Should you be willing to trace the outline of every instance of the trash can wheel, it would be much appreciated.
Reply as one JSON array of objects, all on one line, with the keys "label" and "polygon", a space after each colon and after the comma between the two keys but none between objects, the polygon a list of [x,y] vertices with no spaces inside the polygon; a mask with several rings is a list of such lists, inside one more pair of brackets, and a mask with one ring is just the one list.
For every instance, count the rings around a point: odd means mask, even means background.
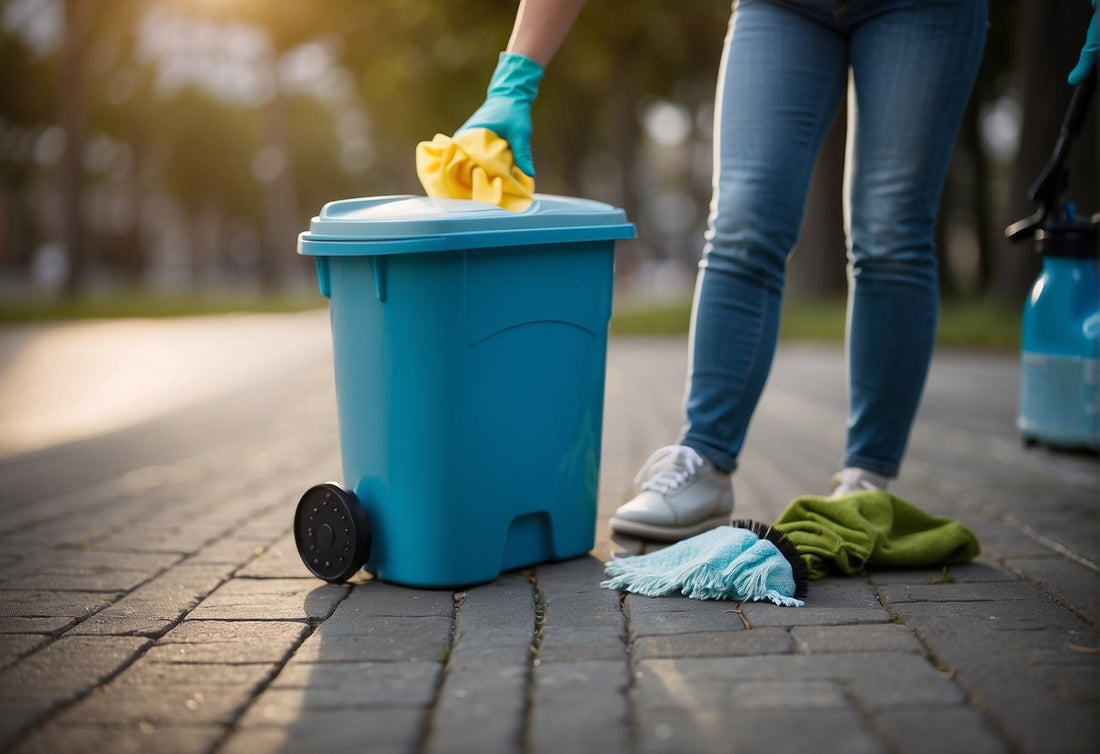
[{"label": "trash can wheel", "polygon": [[305,492],[298,504],[294,520],[295,544],[305,565],[314,575],[330,583],[343,583],[366,563],[370,553],[371,539],[369,520],[363,507],[354,494],[333,483],[325,483],[314,486]]}]

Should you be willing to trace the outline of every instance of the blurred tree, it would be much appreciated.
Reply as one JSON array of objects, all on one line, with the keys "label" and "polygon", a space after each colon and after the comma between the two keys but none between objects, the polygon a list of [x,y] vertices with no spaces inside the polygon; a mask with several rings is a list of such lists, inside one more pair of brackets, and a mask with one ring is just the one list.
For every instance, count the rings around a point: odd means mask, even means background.
[{"label": "blurred tree", "polygon": [[269,95],[261,106],[261,137],[257,157],[264,202],[264,229],[261,262],[261,283],[265,288],[273,289],[284,283],[293,284],[301,265],[293,253],[294,243],[300,224],[292,136],[288,126],[288,104],[280,80],[279,65],[289,51],[324,32],[339,28],[337,10],[330,3],[270,2],[266,0],[236,0],[232,2],[208,2],[199,4],[199,9],[212,20],[241,22],[263,28],[270,42],[271,53],[267,60],[267,74],[271,83]]},{"label": "blurred tree", "polygon": [[138,28],[146,6],[139,0],[113,0],[109,3],[93,4],[87,48],[82,65],[87,102],[87,129],[101,138],[106,137],[116,148],[116,163],[95,176],[84,175],[90,192],[118,194],[120,205],[127,208],[121,221],[93,224],[86,235],[87,257],[92,258],[132,284],[140,284],[147,262],[141,230],[142,199],[153,190],[146,168],[153,135],[150,122],[156,110],[152,70],[138,62],[137,48]]},{"label": "blurred tree", "polygon": [[[1075,64],[1083,42],[1091,8],[1085,0],[1051,3],[1040,0],[1020,0],[1013,58],[1022,93],[1023,122],[1019,150],[1014,164],[1006,206],[998,216],[1001,221],[993,245],[993,282],[995,293],[1004,300],[1015,303],[1022,302],[1040,267],[1040,259],[1024,244],[1012,244],[1003,237],[1003,227],[1031,213],[1035,208],[1027,198],[1027,193],[1051,155],[1067,107],[1073,91],[1066,81],[1067,74]],[[1069,163],[1070,185],[1064,197],[1075,199],[1082,212],[1100,212],[1100,118],[1096,115],[1100,106],[1094,101],[1091,113],[1074,145]]]},{"label": "blurred tree", "polygon": [[77,293],[85,282],[89,257],[87,228],[84,219],[85,178],[84,171],[84,156],[87,86],[85,60],[95,5],[81,0],[64,0],[64,24],[58,94],[59,120],[65,136],[65,147],[62,159],[62,178],[61,182],[63,239],[69,257],[69,274],[65,291],[70,295]]},{"label": "blurred tree", "polygon": [[[937,215],[937,248],[941,294],[946,298],[965,295],[984,296],[989,290],[994,262],[992,255],[995,241],[1000,232],[995,226],[1004,192],[995,190],[999,176],[983,136],[983,120],[1000,101],[1015,95],[1015,80],[1012,70],[1012,58],[1016,34],[1015,19],[1018,3],[1014,0],[989,3],[989,23],[982,60],[961,126]],[[966,274],[958,270],[965,266],[960,259],[970,250],[959,247],[963,243],[973,243],[976,256]],[[971,232],[952,235],[951,230],[961,228]]]},{"label": "blurred tree", "polygon": [[[998,194],[989,189],[995,178],[981,136],[981,118],[986,109],[1009,90],[1013,82],[1005,73],[1010,71],[1015,27],[1013,20],[1016,2],[1004,0],[990,4],[990,23],[982,62],[961,128],[941,200],[936,234],[941,294],[948,298],[964,293],[979,294],[986,292],[992,273],[993,241],[999,231],[993,227],[992,217],[999,217]],[[811,186],[803,226],[789,272],[790,285],[794,289],[821,295],[833,295],[845,291],[846,283],[842,265],[837,262],[844,242],[841,209],[845,115],[842,107],[822,148]],[[950,234],[949,229],[961,226],[972,230],[977,258],[973,264],[973,280],[965,279],[956,270],[961,264],[954,258],[968,251],[957,247],[956,239],[967,237]]]},{"label": "blurred tree", "polygon": [[[70,15],[65,48],[37,59],[18,37],[0,39],[0,127],[29,144],[49,125],[61,122],[71,134],[64,172],[64,212],[42,210],[49,200],[18,188],[54,176],[49,165],[0,157],[0,231],[23,264],[36,240],[26,217],[64,215],[80,281],[85,260],[94,258],[138,281],[157,218],[143,207],[184,206],[201,259],[192,266],[200,279],[212,277],[240,235],[262,239],[259,268],[269,287],[297,276],[302,269],[291,250],[295,235],[324,201],[353,194],[420,193],[412,159],[415,144],[437,132],[451,133],[477,107],[512,24],[516,3],[496,0],[316,0],[312,3],[273,3],[268,0],[113,0],[96,4],[74,0],[0,0],[5,3],[57,5]],[[548,73],[535,104],[533,141],[539,191],[590,196],[624,206],[638,224],[642,240],[620,254],[620,270],[643,256],[673,259],[687,270],[698,258],[710,192],[710,112],[729,4],[647,1],[630,4],[590,2]],[[1023,196],[1049,151],[1065,103],[1042,100],[1069,92],[1059,85],[1080,46],[1088,3],[991,2],[992,32],[941,210],[945,290],[952,287],[958,252],[977,248],[976,281],[958,280],[961,292],[980,291],[989,280],[1003,293],[1010,277],[1029,282],[1035,261],[1023,248],[1001,248],[1001,224],[1030,210]],[[839,205],[843,143],[840,117],[823,149],[799,245],[791,267],[792,288],[831,293],[844,287]],[[248,60],[264,68],[265,94],[233,100],[216,83],[235,76],[233,50],[215,49],[209,61],[188,60],[173,33],[182,19],[207,19],[199,37],[235,25],[261,33],[263,49]],[[1018,91],[1024,92],[1025,132],[1013,188],[1005,187],[1004,162],[991,161],[984,123],[989,108]],[[164,86],[180,66],[205,64],[210,80]],[[103,206],[125,206],[125,195],[134,209],[128,222],[103,222]],[[673,112],[676,137],[654,132],[654,111]],[[166,50],[150,49],[149,33],[158,13],[170,22],[157,39]],[[118,152],[110,170],[93,166],[106,144]],[[1083,207],[1095,207],[1095,185],[1074,190]],[[1086,170],[1074,169],[1078,184],[1096,176],[1094,155]],[[972,227],[976,243],[957,244],[959,227]],[[311,76],[292,82],[303,61],[314,60]],[[1075,149],[1075,160],[1096,149],[1094,140]],[[38,210],[14,209],[33,198]],[[1018,206],[1002,210],[1007,193]]]},{"label": "blurred tree", "polygon": [[[640,107],[648,98],[660,97],[675,101],[693,115],[713,98],[714,80],[729,9],[703,2],[673,6],[660,2],[637,3],[626,13],[618,3],[589,3],[543,81],[534,108],[533,146],[540,192],[586,194],[586,169],[595,160],[613,174],[614,194],[595,197],[622,204],[636,218],[647,188],[639,179]],[[418,191],[411,155],[414,144],[439,132],[452,133],[480,103],[498,55],[508,41],[516,4],[487,0],[455,0],[445,3],[378,0],[347,14],[343,61],[358,77],[375,139],[397,158],[379,160],[371,177],[395,191]],[[705,198],[697,214],[705,217]]]},{"label": "blurred tree", "polygon": [[[547,83],[538,112],[543,119],[542,134],[550,175],[568,191],[582,191],[583,145],[614,156],[619,171],[619,196],[608,198],[623,204],[629,210],[636,210],[641,188],[636,179],[642,105],[656,97],[674,102],[692,115],[712,102],[723,39],[730,10],[710,3],[679,4],[643,3],[627,12],[616,3],[589,3],[554,64],[553,80]],[[557,134],[572,131],[580,133],[571,140],[560,139]]]},{"label": "blurred tree", "polygon": [[364,180],[364,188],[389,193],[420,192],[412,159],[416,142],[432,138],[435,132],[452,133],[480,103],[499,51],[506,45],[515,5],[494,0],[454,0],[445,4],[421,0],[373,0],[369,3],[336,3],[333,12],[344,41],[340,61],[354,75],[368,119],[376,159]]},{"label": "blurred tree", "polygon": [[[554,193],[593,195],[595,190],[607,192],[594,197],[622,206],[639,227],[639,243],[623,247],[622,260],[629,268],[632,254],[671,259],[692,268],[700,256],[710,194],[711,167],[709,158],[701,163],[692,152],[701,140],[709,156],[712,105],[729,8],[718,3],[635,3],[628,12],[618,3],[589,3],[561,50],[535,110],[536,124],[533,145],[543,187]],[[689,129],[682,144],[655,150],[641,127],[648,106],[661,101],[675,105],[687,116]],[[661,166],[660,158],[670,152],[670,160]]]},{"label": "blurred tree", "polygon": [[[321,106],[316,99],[300,95],[286,97],[286,124],[290,136],[291,162],[295,167],[295,190],[299,199],[298,230],[302,229],[310,214],[318,211],[323,203],[338,198],[356,194],[363,189],[345,164],[344,154],[337,136],[341,118],[356,121],[355,115],[349,116],[349,111],[337,112]],[[354,129],[354,123],[343,128]],[[364,165],[369,161],[364,157]]]},{"label": "blurred tree", "polygon": [[263,216],[251,169],[254,146],[258,141],[260,129],[258,114],[252,110],[228,107],[209,93],[190,85],[160,102],[151,116],[151,125],[161,144],[158,167],[169,191],[188,209],[193,279],[200,282],[212,279],[228,242],[225,232],[230,218],[242,216],[259,222]]},{"label": "blurred tree", "polygon": [[[126,120],[118,117],[103,119],[105,113],[103,83],[120,59],[128,59],[132,34],[134,11],[141,4],[135,0],[115,0],[108,4],[59,0],[53,5],[60,15],[60,50],[55,52],[46,47],[35,54],[43,59],[28,63],[23,42],[18,34],[7,34],[2,46],[5,58],[2,101],[4,117],[22,121],[38,138],[53,142],[52,125],[59,124],[63,146],[57,178],[60,212],[42,221],[47,233],[56,224],[67,253],[69,269],[65,292],[71,295],[81,290],[87,281],[89,267],[96,259],[96,240],[89,225],[88,133],[116,130]],[[34,169],[51,169],[51,155],[36,154],[34,160],[25,156],[4,172],[6,179],[22,183]],[[55,209],[38,195],[40,207],[19,212],[20,218],[49,214],[43,208]],[[20,13],[32,15],[49,12],[51,3],[25,4]],[[37,240],[24,236],[20,241],[24,255],[37,245]],[[122,245],[136,250],[136,241]]]},{"label": "blurred tree", "polygon": [[[4,72],[0,79],[0,264],[26,264],[31,250],[39,245],[43,234],[33,221],[35,213],[29,188],[41,169],[35,158],[36,146],[44,128],[53,121],[56,98],[53,94],[56,75],[56,59],[35,54],[19,35],[0,26],[0,69]],[[29,96],[28,87],[36,91],[36,96]]]}]

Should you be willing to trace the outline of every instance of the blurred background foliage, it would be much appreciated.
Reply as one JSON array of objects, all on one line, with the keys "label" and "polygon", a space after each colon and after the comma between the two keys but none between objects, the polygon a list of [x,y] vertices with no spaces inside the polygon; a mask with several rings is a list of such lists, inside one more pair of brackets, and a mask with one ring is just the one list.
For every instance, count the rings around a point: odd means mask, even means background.
[{"label": "blurred background foliage", "polygon": [[[295,237],[326,201],[354,196],[421,192],[412,161],[416,142],[453,131],[476,107],[511,26],[515,5],[497,0],[0,0],[0,296],[17,305],[117,297],[259,297],[312,290],[312,270],[295,255]],[[591,0],[547,74],[535,105],[533,145],[540,192],[587,196],[623,206],[638,225],[640,239],[621,245],[617,259],[618,301],[676,305],[690,295],[710,194],[713,89],[730,6],[725,1]],[[1039,264],[1033,253],[1003,240],[1002,227],[1031,211],[1025,192],[1050,153],[1071,91],[1064,78],[1077,57],[1091,8],[1086,0],[993,0],[985,58],[954,158],[940,217],[941,277],[946,298],[1018,305]],[[801,240],[791,263],[790,288],[809,298],[836,298],[845,286],[840,208],[844,120],[842,107],[818,164]],[[1085,212],[1100,209],[1096,112],[1075,148],[1070,192]]]}]

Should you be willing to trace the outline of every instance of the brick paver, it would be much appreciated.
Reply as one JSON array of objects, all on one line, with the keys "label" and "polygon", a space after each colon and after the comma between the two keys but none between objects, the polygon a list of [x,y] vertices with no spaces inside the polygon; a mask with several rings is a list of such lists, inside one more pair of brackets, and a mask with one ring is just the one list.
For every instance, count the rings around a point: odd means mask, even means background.
[{"label": "brick paver", "polygon": [[[340,478],[331,364],[316,358],[283,368],[262,383],[95,441],[0,460],[0,485],[19,494],[0,505],[0,750],[17,752],[558,752],[1092,752],[1098,746],[1098,470],[1095,457],[1022,449],[1013,432],[1015,362],[1011,356],[938,354],[898,493],[932,512],[960,519],[978,533],[984,552],[975,563],[950,568],[879,572],[814,582],[805,608],[622,595],[599,588],[605,558],[645,547],[609,537],[606,518],[631,492],[631,477],[649,452],[676,439],[686,350],[682,340],[623,339],[610,344],[597,546],[589,556],[504,574],[493,582],[456,590],[416,590],[378,582],[363,574],[338,587],[310,577],[298,559],[289,527],[297,495],[316,482]],[[839,349],[783,344],[735,480],[738,514],[770,520],[796,495],[823,489],[843,443],[843,365]],[[327,339],[326,322],[319,314],[310,331]]]}]

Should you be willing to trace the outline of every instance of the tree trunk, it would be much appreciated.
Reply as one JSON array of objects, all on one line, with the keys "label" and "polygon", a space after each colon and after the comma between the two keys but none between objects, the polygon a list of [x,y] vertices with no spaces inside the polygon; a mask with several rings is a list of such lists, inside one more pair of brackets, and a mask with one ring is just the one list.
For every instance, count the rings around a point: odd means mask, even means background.
[{"label": "tree trunk", "polygon": [[61,195],[63,239],[69,259],[69,274],[64,292],[71,297],[79,292],[84,282],[89,261],[88,236],[83,216],[84,186],[83,151],[86,113],[84,67],[85,51],[93,4],[77,0],[66,0],[64,8],[65,24],[59,81],[59,120],[65,135],[65,149],[61,164]]},{"label": "tree trunk", "polygon": [[846,132],[846,108],[841,106],[825,138],[814,170],[801,229],[788,269],[787,286],[794,293],[816,297],[826,297],[842,294],[846,289],[845,254],[845,237],[843,223],[843,184]]},{"label": "tree trunk", "polygon": [[263,245],[262,276],[264,287],[269,290],[277,288],[279,284],[292,285],[298,282],[295,278],[299,269],[294,251],[297,228],[297,203],[292,156],[287,128],[286,104],[281,94],[277,92],[264,108],[264,125],[267,144],[281,156],[281,168],[271,180],[264,184],[265,218],[265,241]]},{"label": "tree trunk", "polygon": [[979,295],[987,295],[991,286],[994,265],[993,252],[997,236],[991,232],[992,224],[991,200],[989,186],[990,165],[981,142],[980,127],[980,113],[977,103],[972,100],[962,125],[963,133],[962,138],[972,166],[972,220],[975,231],[978,250],[977,267],[973,284],[975,292]]},{"label": "tree trunk", "polygon": [[947,299],[957,297],[959,290],[959,283],[950,261],[951,253],[949,230],[953,221],[953,214],[952,210],[955,206],[955,192],[951,182],[947,180],[941,193],[939,210],[937,214],[934,232],[935,251],[937,264],[938,286],[940,297]]},{"label": "tree trunk", "polygon": [[616,137],[612,143],[619,169],[621,205],[626,212],[628,218],[637,218],[640,214],[640,194],[638,187],[637,167],[639,144],[639,125],[637,113],[638,96],[634,78],[630,73],[630,67],[633,63],[632,51],[624,51],[617,58],[614,115],[615,131]]},{"label": "tree trunk", "polygon": [[[1075,63],[1083,42],[1091,7],[1086,3],[1053,3],[1042,0],[1023,0],[1017,22],[1016,58],[1021,83],[1024,114],[1020,148],[1016,158],[1007,205],[1002,219],[1005,226],[1032,213],[1035,208],[1026,195],[1051,155],[1073,89],[1066,82],[1066,76]],[[994,260],[993,289],[998,296],[1010,302],[1022,301],[1039,269],[1041,261],[1026,244],[1011,244],[998,233]],[[1100,191],[1097,179],[1097,107],[1094,101],[1093,111],[1074,145],[1070,161],[1070,186],[1064,197],[1074,199],[1085,212],[1096,212]]]}]

